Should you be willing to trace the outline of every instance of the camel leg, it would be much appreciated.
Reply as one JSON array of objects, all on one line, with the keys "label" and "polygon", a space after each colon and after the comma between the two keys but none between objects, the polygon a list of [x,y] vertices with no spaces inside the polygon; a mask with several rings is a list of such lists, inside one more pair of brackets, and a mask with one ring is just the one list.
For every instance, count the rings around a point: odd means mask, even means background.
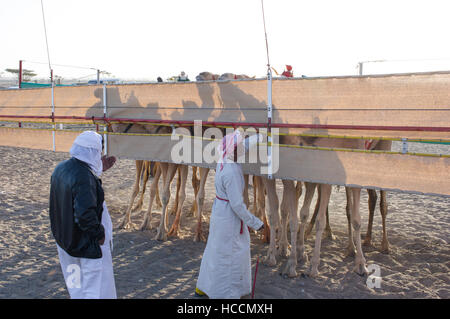
[{"label": "camel leg", "polygon": [[196,234],[194,240],[195,242],[206,241],[206,239],[204,235],[203,236],[202,225],[202,214],[204,202],[205,192],[205,185],[208,175],[210,169],[208,168],[199,168],[200,172],[200,177],[199,186],[196,198],[195,199],[197,210],[197,225]]},{"label": "camel leg", "polygon": [[[320,187],[318,190],[318,196],[315,207],[313,215],[309,223],[308,227],[306,231],[306,239],[309,237],[316,222],[317,215],[318,213],[321,195]],[[326,213],[326,227],[324,233],[324,238],[327,238],[331,240],[334,240],[335,238],[332,232],[329,221],[329,209],[327,204]]]},{"label": "camel leg", "polygon": [[[295,201],[295,189],[293,186],[293,182],[286,180],[282,180],[284,186],[283,191],[282,199],[280,207],[281,217],[281,232],[279,246],[279,252],[282,257],[287,257],[288,248],[289,245],[287,237],[287,227],[289,220],[290,209],[292,204],[290,202],[291,200]],[[293,192],[293,194],[290,193]]]},{"label": "camel leg", "polygon": [[372,234],[372,230],[374,214],[376,206],[377,198],[377,194],[375,190],[367,189],[368,194],[369,218],[367,231],[365,239],[363,243],[363,246],[371,246]]},{"label": "camel leg", "polygon": [[165,177],[164,184],[164,188],[162,196],[162,204],[163,204],[161,217],[160,224],[157,230],[157,234],[154,239],[164,241],[167,239],[167,216],[168,218],[167,212],[167,208],[170,198],[170,185],[173,178],[178,168],[178,164],[167,164],[166,162],[167,168],[167,173]]},{"label": "camel leg", "polygon": [[[199,188],[199,184],[200,182],[197,175],[197,171],[199,168],[195,166],[192,166],[192,177],[191,182],[192,180],[192,185],[194,192],[194,198],[197,198],[197,196]],[[195,199],[188,215],[191,216],[196,216],[197,206],[197,202]]]},{"label": "camel leg", "polygon": [[353,197],[353,203],[351,212],[353,231],[354,229],[354,237],[356,248],[355,266],[353,270],[360,275],[368,274],[368,270],[366,266],[366,261],[363,254],[361,242],[360,228],[361,228],[360,203],[360,198],[361,188],[352,188],[351,190]]},{"label": "camel leg", "polygon": [[[156,191],[155,196],[156,204],[155,208],[157,209],[161,209],[162,208],[162,204],[160,199],[159,190],[159,186],[154,190]],[[159,167],[159,163],[156,162],[152,162],[152,164],[154,163],[154,165],[152,169],[153,174],[152,177],[155,177],[158,173],[159,170],[159,176],[161,176],[161,168]]]},{"label": "camel leg", "polygon": [[300,229],[298,235],[298,256],[300,260],[307,261],[307,257],[304,246],[306,237],[305,236],[305,230],[307,221],[309,216],[309,212],[311,204],[315,191],[317,184],[305,182],[305,189],[306,187],[305,195],[302,207],[300,211]]},{"label": "camel leg", "polygon": [[[320,201],[321,197],[320,187],[318,187],[318,196],[316,202],[316,203],[313,214],[307,228],[305,232],[305,239],[308,239],[316,222],[316,218],[319,210]],[[314,185],[316,185],[315,183]]]},{"label": "camel leg", "polygon": [[291,278],[297,276],[296,268],[297,264],[297,236],[299,224],[298,223],[298,215],[297,211],[298,207],[297,189],[294,185],[294,182],[289,180],[283,180],[284,188],[284,193],[286,193],[285,200],[286,209],[289,211],[289,215],[290,219],[289,221],[291,236],[291,249],[289,258],[283,274]]},{"label": "camel leg", "polygon": [[177,178],[177,183],[175,201],[174,206],[172,210],[170,211],[170,215],[176,214],[178,210],[179,201],[179,197],[181,184],[182,179],[181,174],[181,166],[179,166],[177,170],[178,173]]},{"label": "camel leg", "polygon": [[389,244],[387,236],[386,225],[386,219],[388,211],[386,191],[381,190],[380,193],[381,200],[380,201],[380,210],[382,218],[383,233],[383,237],[381,247],[381,252],[387,254],[389,253]]},{"label": "camel leg", "polygon": [[276,179],[270,179],[262,178],[267,193],[269,205],[269,222],[271,231],[270,232],[270,242],[269,246],[268,253],[263,263],[268,266],[276,266],[276,258],[278,255],[277,246],[276,248],[277,240],[277,232],[279,229],[279,202],[278,197],[276,191]]},{"label": "camel leg", "polygon": [[270,243],[270,227],[266,216],[265,201],[265,191],[263,183],[262,178],[258,176],[254,176],[254,181],[253,185],[256,190],[256,198],[257,200],[255,206],[255,215],[262,220],[264,224],[264,228],[262,236],[262,243]]},{"label": "camel leg", "polygon": [[186,193],[185,191],[186,185],[189,166],[185,165],[180,165],[178,171],[181,180],[180,181],[180,185],[179,189],[177,202],[178,202],[175,220],[174,221],[170,230],[168,234],[168,236],[174,236],[174,237],[178,236],[178,231],[180,226],[180,222],[182,211],[183,204],[186,197]]},{"label": "camel leg", "polygon": [[350,188],[346,187],[346,213],[348,224],[348,234],[349,242],[346,250],[346,254],[344,255],[352,257],[356,255],[356,250],[353,237],[353,232],[352,228],[351,215],[353,203],[353,195]]},{"label": "camel leg", "polygon": [[139,212],[142,210],[145,192],[146,190],[146,186],[149,178],[150,168],[150,162],[148,161],[144,161],[143,166],[141,173],[142,187],[142,191],[139,199],[137,204],[136,205],[132,210],[132,212]]},{"label": "camel leg", "polygon": [[152,221],[152,209],[153,201],[155,198],[158,191],[159,184],[159,180],[162,174],[163,174],[163,180],[165,177],[166,171],[165,169],[164,173],[159,165],[158,168],[155,173],[151,184],[150,189],[149,203],[147,211],[144,216],[144,220],[139,228],[139,230],[150,230],[152,227],[151,223]]},{"label": "camel leg", "polygon": [[329,202],[330,197],[331,193],[331,185],[323,184],[319,185],[321,189],[321,198],[319,208],[318,217],[316,225],[316,234],[314,251],[313,256],[311,262],[311,269],[309,273],[309,277],[317,277],[319,273],[318,269],[320,262],[320,255],[322,236],[325,229],[326,223],[326,208]]},{"label": "camel leg", "polygon": [[135,227],[134,226],[131,220],[131,213],[134,201],[139,192],[140,184],[140,178],[143,167],[144,161],[140,160],[136,160],[135,162],[136,168],[136,176],[134,185],[130,200],[124,217],[121,222],[120,222],[118,227],[120,228],[127,229],[132,229]]}]

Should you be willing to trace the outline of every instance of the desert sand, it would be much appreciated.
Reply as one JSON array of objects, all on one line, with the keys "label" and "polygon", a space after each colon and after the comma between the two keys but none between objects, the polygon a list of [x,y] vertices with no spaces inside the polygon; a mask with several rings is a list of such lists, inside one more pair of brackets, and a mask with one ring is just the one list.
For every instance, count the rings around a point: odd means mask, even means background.
[{"label": "desert sand", "polygon": [[[450,298],[450,198],[394,193],[388,193],[388,233],[390,244],[390,255],[380,253],[381,233],[381,219],[378,206],[375,214],[373,236],[373,247],[364,247],[367,263],[379,265],[382,279],[380,288],[368,288],[366,284],[367,277],[361,277],[352,272],[353,259],[344,255],[347,242],[347,221],[345,213],[345,189],[333,187],[330,206],[330,222],[336,240],[323,239],[319,278],[313,279],[302,275],[310,263],[300,263],[297,268],[299,276],[293,279],[284,278],[279,274],[287,259],[281,257],[276,267],[267,267],[260,263],[257,275],[255,298]],[[0,146],[0,298],[69,298],[58,259],[56,247],[51,233],[48,212],[49,182],[54,167],[61,161],[69,158],[70,154]],[[118,298],[194,298],[194,290],[205,243],[193,242],[195,218],[187,215],[193,202],[193,192],[189,181],[181,225],[180,237],[163,242],[153,240],[157,230],[144,231],[115,229],[113,259]],[[119,159],[116,165],[102,176],[107,203],[115,228],[126,210],[135,174],[135,161]],[[209,217],[214,196],[213,172],[210,172],[206,190],[205,216],[203,230],[207,235]],[[252,265],[254,270],[257,258],[265,256],[268,246],[262,243],[256,235],[252,234]],[[367,194],[364,190],[361,202],[362,235],[365,235],[368,217]],[[148,194],[147,190],[143,211],[132,218],[139,224],[147,207]],[[307,254],[311,258],[314,240],[314,235],[307,240]],[[159,224],[160,212],[153,209],[153,226]],[[253,200],[252,188],[249,199]],[[177,183],[172,183],[173,190]]]}]

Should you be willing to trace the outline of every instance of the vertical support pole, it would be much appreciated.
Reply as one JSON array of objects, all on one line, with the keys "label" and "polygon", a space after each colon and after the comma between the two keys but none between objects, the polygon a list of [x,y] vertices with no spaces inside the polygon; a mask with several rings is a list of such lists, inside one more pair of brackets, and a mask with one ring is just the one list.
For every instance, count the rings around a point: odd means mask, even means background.
[{"label": "vertical support pole", "polygon": [[359,76],[362,76],[363,74],[363,63],[365,62],[359,62],[358,64],[358,68]]},{"label": "vertical support pole", "polygon": [[22,88],[22,75],[23,71],[22,66],[22,60],[19,60],[19,75],[18,73],[19,79],[19,86],[18,84],[19,89]]},{"label": "vertical support pole", "polygon": [[55,134],[56,126],[54,123],[55,121],[54,117],[55,113],[54,94],[54,90],[53,75],[53,70],[51,70],[51,90],[52,98],[51,96],[52,110],[52,118],[53,126],[52,124],[53,130],[52,130],[53,148],[54,153],[56,150]]},{"label": "vertical support pole", "polygon": [[101,70],[97,69],[97,84],[100,84],[100,71]]},{"label": "vertical support pole", "polygon": [[273,170],[272,155],[272,133],[271,129],[272,115],[272,73],[270,67],[268,67],[268,71],[267,75],[268,79],[268,89],[267,87],[268,95],[268,104],[267,108],[268,124],[268,174],[268,179],[272,179]]},{"label": "vertical support pole", "polygon": [[[108,118],[107,109],[107,100],[106,102],[107,95],[106,88],[106,84],[103,84],[103,105],[104,119],[106,120],[107,116]],[[104,133],[103,137],[104,139],[104,155],[107,155],[108,153],[108,138],[106,121],[104,121],[104,129],[103,127]]]}]

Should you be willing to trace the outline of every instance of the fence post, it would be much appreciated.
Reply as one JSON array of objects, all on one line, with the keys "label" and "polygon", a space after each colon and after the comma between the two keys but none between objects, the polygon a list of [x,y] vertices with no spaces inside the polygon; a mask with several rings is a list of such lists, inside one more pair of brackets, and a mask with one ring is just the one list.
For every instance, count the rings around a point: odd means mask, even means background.
[{"label": "fence post", "polygon": [[[103,86],[103,108],[104,118],[105,120],[108,116],[107,111],[107,105],[106,96],[107,98],[106,89],[106,83],[104,83]],[[104,121],[104,129],[103,127],[104,133],[103,137],[104,139],[104,154],[107,155],[108,153],[108,138],[106,121]]]},{"label": "fence post", "polygon": [[272,155],[272,136],[271,132],[272,110],[272,73],[270,68],[269,66],[267,75],[268,79],[268,104],[267,109],[268,123],[268,133],[267,131],[268,139],[268,179],[272,179],[273,170]]},{"label": "fence post", "polygon": [[[55,106],[54,103],[54,83],[52,78],[51,83],[51,90],[52,98],[51,96],[52,110],[52,124],[53,122],[52,129],[53,148],[54,153],[56,151],[55,134],[56,126],[54,123]],[[53,76],[52,77],[53,79]]]}]

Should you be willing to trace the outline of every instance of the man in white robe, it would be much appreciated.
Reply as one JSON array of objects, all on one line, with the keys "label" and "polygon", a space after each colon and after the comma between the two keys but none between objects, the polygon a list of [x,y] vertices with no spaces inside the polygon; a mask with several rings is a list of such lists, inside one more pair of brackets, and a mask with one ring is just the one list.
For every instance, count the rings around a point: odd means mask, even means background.
[{"label": "man in white robe", "polygon": [[50,214],[52,233],[55,238],[61,267],[69,294],[72,299],[117,299],[113,270],[112,257],[112,222],[104,198],[100,177],[102,172],[113,166],[115,161],[114,157],[102,157],[103,141],[102,136],[92,131],[87,131],[82,133],[76,138],[70,151],[72,158],[59,164],[52,175],[52,181],[50,199]]},{"label": "man in white robe", "polygon": [[219,149],[222,154],[221,159],[217,164],[215,178],[216,198],[213,205],[211,216],[208,241],[202,259],[196,291],[206,294],[210,298],[238,299],[251,293],[251,271],[250,238],[248,227],[260,231],[263,227],[263,222],[249,212],[243,200],[244,180],[241,165],[233,160],[239,157],[237,151],[243,140],[238,130],[233,133],[225,136]]}]

